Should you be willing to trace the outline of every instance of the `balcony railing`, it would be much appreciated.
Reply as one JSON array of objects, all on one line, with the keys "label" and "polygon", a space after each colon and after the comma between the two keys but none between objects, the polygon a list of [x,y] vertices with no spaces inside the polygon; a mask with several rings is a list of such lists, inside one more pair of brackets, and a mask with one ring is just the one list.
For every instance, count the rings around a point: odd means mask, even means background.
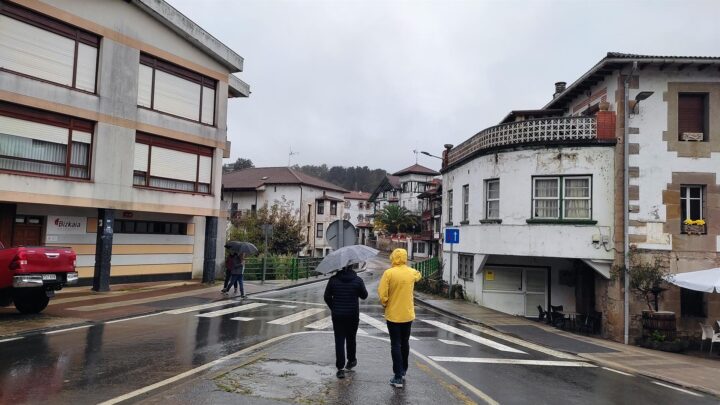
[{"label": "balcony railing", "polygon": [[592,117],[556,117],[552,118],[535,119],[503,124],[485,129],[466,141],[450,150],[448,154],[448,166],[451,166],[480,151],[520,145],[589,141],[597,139],[596,119]]}]

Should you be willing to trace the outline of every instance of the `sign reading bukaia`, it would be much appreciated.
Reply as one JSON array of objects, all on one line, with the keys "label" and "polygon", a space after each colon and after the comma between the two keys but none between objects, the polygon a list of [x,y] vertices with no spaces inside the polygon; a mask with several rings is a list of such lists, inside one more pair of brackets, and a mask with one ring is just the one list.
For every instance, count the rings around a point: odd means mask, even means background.
[{"label": "sign reading bukaia", "polygon": [[47,216],[47,229],[46,233],[50,235],[73,234],[82,234],[86,233],[86,229],[87,217],[55,216]]}]

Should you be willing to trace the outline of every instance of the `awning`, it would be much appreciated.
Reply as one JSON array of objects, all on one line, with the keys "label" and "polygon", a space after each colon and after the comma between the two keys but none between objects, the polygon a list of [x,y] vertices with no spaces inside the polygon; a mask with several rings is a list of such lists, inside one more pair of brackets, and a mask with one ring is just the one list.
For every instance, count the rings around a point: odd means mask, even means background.
[{"label": "awning", "polygon": [[590,259],[581,259],[583,262],[596,271],[601,275],[607,279],[611,279],[611,269],[613,264],[612,260]]},{"label": "awning", "polygon": [[665,280],[680,287],[692,290],[711,293],[712,292],[720,292],[720,268],[714,268],[712,269],[674,274],[665,276]]}]

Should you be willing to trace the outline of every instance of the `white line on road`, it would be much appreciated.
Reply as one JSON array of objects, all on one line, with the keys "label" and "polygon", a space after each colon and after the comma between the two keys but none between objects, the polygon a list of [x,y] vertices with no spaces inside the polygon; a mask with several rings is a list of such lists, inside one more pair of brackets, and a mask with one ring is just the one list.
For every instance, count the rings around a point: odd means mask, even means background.
[{"label": "white line on road", "polygon": [[695,396],[699,397],[703,397],[703,395],[687,390],[667,384],[655,381],[652,381],[652,383],[661,386],[681,392]]},{"label": "white line on road", "polygon": [[[386,323],[380,321],[364,313],[360,313],[360,321],[361,321],[370,325],[384,333],[389,334]],[[412,336],[411,335],[409,340],[420,340]]]},{"label": "white line on road", "polygon": [[80,307],[68,308],[70,310],[87,312],[92,311],[115,308],[126,306],[136,305],[148,303],[152,303],[180,298],[186,298],[191,296],[204,294],[216,290],[215,286],[210,288],[207,288],[170,294],[131,300],[110,302],[93,305],[81,306]]},{"label": "white line on road", "polygon": [[247,304],[216,311],[195,315],[198,317],[206,317],[208,318],[221,316],[227,314],[245,311],[248,310],[260,307],[267,305],[263,303],[250,303],[252,304]]},{"label": "white line on road", "polygon": [[236,304],[240,301],[230,300],[224,300],[207,304],[199,305],[188,307],[167,311],[164,313],[169,314],[174,314],[172,315],[182,314],[195,311],[227,305],[232,304]]},{"label": "white line on road", "polygon": [[583,359],[579,357],[568,353],[566,353],[555,350],[505,334],[488,328],[475,325],[462,323],[461,325],[463,326],[480,332],[527,348],[536,351],[559,358],[579,361]]},{"label": "white line on road", "polygon": [[16,338],[11,338],[0,340],[0,343],[8,342],[13,341],[19,340],[25,338],[23,337],[14,337]]},{"label": "white line on road", "polygon": [[277,302],[281,302],[293,304],[302,304],[307,305],[322,306],[326,306],[326,304],[324,303],[309,302],[297,301],[278,299],[265,298],[257,297],[253,296],[248,298],[254,300],[259,300]]},{"label": "white line on road", "polygon": [[295,305],[290,305],[284,304],[286,305],[280,305],[278,306],[284,308],[288,308],[292,309],[298,307]]},{"label": "white line on road", "polygon": [[471,346],[467,344],[462,342],[456,341],[447,340],[443,339],[437,339],[441,342],[449,345],[462,346],[466,347],[470,347]]},{"label": "white line on road", "polygon": [[331,317],[327,317],[312,323],[305,326],[305,328],[320,330],[322,329],[326,329],[332,326],[332,321]]},{"label": "white line on road", "polygon": [[282,325],[286,325],[314,315],[321,312],[326,310],[322,308],[310,308],[294,314],[290,315],[277,319],[268,322],[269,324]]},{"label": "white line on road", "polygon": [[133,317],[121,319],[114,320],[106,322],[104,323],[107,324],[111,324],[128,321],[144,318],[150,317],[163,314],[161,311],[160,313],[156,313],[144,315]]},{"label": "white line on road", "polygon": [[233,320],[245,322],[254,320],[254,318],[250,317],[233,317],[235,318],[230,318]]},{"label": "white line on road", "polygon": [[60,333],[69,331],[83,329],[90,327],[94,325],[83,325],[85,326],[80,326],[76,327],[52,331],[44,332],[44,334],[48,335]]},{"label": "white line on road", "polygon": [[428,356],[433,360],[440,362],[476,363],[495,364],[526,365],[553,366],[566,367],[597,367],[589,363],[577,361],[540,360],[513,359],[495,358],[456,357],[436,356]]},{"label": "white line on road", "polygon": [[421,320],[424,322],[473,341],[501,351],[514,353],[527,354],[527,353],[485,338],[476,335],[471,333],[438,321],[430,320]]},{"label": "white line on road", "polygon": [[369,333],[364,330],[360,328],[358,328],[357,333],[361,335],[369,335],[367,334]]},{"label": "white line on road", "polygon": [[621,371],[606,367],[602,367],[602,369],[616,373],[626,376],[634,377],[634,375],[632,374]]}]

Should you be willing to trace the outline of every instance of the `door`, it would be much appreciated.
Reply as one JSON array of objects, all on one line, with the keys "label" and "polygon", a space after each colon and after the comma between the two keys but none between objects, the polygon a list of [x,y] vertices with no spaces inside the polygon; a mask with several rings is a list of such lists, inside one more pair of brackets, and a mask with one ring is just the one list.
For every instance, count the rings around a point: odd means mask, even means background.
[{"label": "door", "polygon": [[502,312],[517,315],[532,317],[536,317],[538,313],[537,308],[538,304],[546,308],[547,296],[547,269],[541,268],[506,267],[495,267],[489,266],[484,269],[483,290],[483,305]]},{"label": "door", "polygon": [[538,316],[539,313],[536,307],[539,305],[546,309],[547,269],[525,269],[525,277],[526,281],[525,286],[525,316]]},{"label": "door", "polygon": [[0,204],[0,243],[9,248],[12,244],[13,221],[15,217],[16,205],[14,204]]},{"label": "door", "polygon": [[38,217],[16,215],[15,220],[13,234],[13,246],[42,246],[42,218]]}]

